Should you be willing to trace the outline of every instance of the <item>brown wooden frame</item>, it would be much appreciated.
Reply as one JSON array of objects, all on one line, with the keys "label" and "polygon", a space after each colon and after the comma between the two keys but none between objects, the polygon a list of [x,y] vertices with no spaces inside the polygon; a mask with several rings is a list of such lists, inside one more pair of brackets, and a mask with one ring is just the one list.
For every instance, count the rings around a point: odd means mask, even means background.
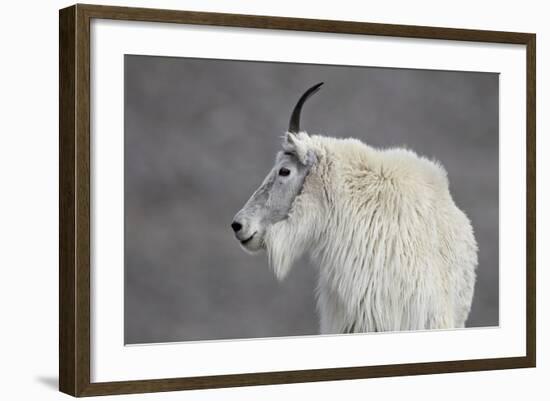
[{"label": "brown wooden frame", "polygon": [[[535,161],[536,79],[536,34],[353,22],[166,10],[87,5],[78,4],[61,10],[59,16],[60,100],[59,109],[60,139],[59,248],[60,256],[59,275],[59,390],[74,396],[85,396],[241,386],[396,376],[533,367],[536,363],[536,270],[535,264],[536,168]],[[526,356],[516,357],[373,366],[206,376],[201,377],[90,383],[90,45],[90,22],[92,18],[271,29],[451,40],[518,44],[526,46],[527,96],[527,154],[526,299]]]}]

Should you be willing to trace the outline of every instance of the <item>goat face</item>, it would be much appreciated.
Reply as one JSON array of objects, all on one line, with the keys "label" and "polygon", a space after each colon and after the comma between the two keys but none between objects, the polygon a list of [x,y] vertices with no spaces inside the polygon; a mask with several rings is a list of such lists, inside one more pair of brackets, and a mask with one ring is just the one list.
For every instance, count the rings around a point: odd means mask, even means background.
[{"label": "goat face", "polygon": [[309,151],[301,157],[294,146],[289,145],[290,132],[285,142],[283,151],[278,152],[274,166],[260,186],[252,195],[241,210],[236,214],[231,225],[237,238],[245,250],[253,252],[264,248],[264,235],[268,227],[286,218],[291,210],[295,199],[300,193],[307,175],[316,158],[313,152]]},{"label": "goat face", "polygon": [[244,249],[253,252],[265,248],[264,237],[268,227],[286,218],[291,210],[294,202],[303,187],[304,181],[311,167],[316,162],[316,157],[313,151],[306,149],[303,139],[307,137],[306,133],[300,131],[300,116],[302,107],[305,101],[321,87],[321,82],[306,91],[300,98],[293,110],[290,120],[288,132],[283,143],[283,150],[277,154],[274,166],[261,185],[253,194],[244,206],[235,216],[231,225],[236,237]]}]

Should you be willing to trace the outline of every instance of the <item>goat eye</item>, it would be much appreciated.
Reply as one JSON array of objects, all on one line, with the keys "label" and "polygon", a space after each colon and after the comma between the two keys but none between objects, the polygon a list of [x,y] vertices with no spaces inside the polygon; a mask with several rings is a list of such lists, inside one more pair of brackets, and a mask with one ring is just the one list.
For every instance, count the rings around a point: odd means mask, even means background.
[{"label": "goat eye", "polygon": [[279,170],[279,175],[282,176],[288,176],[290,174],[290,170],[286,168],[285,169],[284,167]]}]

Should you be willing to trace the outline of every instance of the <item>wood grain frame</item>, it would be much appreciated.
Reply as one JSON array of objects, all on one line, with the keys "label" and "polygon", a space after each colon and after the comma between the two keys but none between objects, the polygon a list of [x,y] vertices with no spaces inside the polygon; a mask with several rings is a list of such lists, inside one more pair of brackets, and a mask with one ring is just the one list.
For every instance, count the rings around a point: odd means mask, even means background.
[{"label": "wood grain frame", "polygon": [[[59,90],[60,96],[59,111],[60,137],[59,250],[60,254],[59,279],[59,391],[75,396],[86,396],[212,388],[381,377],[533,367],[536,363],[536,268],[535,263],[536,241],[536,152],[535,148],[536,134],[536,34],[505,32],[323,20],[164,10],[88,5],[78,4],[61,10],[59,14]],[[518,44],[526,46],[527,136],[527,163],[526,290],[526,356],[517,357],[357,367],[256,373],[111,382],[90,382],[90,101],[90,22],[92,18],[220,26],[371,35],[399,37]]]}]

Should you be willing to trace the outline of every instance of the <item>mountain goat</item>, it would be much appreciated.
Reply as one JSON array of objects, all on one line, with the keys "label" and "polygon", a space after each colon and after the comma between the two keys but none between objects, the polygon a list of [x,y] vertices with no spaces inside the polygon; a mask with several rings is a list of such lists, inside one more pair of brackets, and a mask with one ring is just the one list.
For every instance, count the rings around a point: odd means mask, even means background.
[{"label": "mountain goat", "polygon": [[242,247],[249,252],[266,250],[270,266],[278,279],[283,279],[297,259],[306,252],[320,268],[316,294],[321,334],[455,328],[463,327],[470,311],[473,295],[477,262],[477,245],[469,219],[455,204],[450,194],[446,172],[440,164],[419,156],[412,151],[399,148],[381,150],[369,146],[358,140],[309,135],[300,129],[300,114],[304,102],[321,87],[321,82],[304,93],[293,110],[288,131],[284,137],[281,151],[277,153],[274,167],[233,220],[231,226]]}]

